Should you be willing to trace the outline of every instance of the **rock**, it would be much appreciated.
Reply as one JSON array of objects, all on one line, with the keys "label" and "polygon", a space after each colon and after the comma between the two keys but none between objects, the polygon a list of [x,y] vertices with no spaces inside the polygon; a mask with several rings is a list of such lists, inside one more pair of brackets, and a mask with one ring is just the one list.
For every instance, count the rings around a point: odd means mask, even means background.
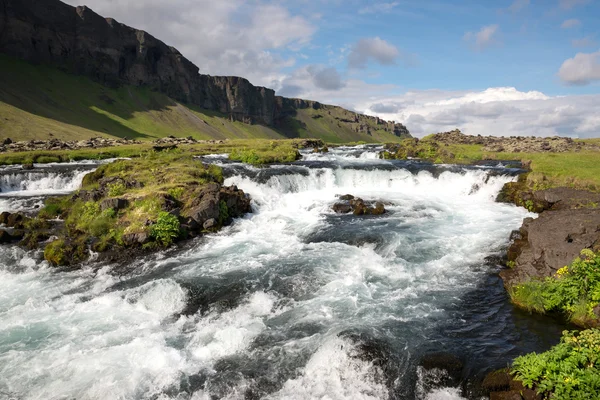
[{"label": "rock", "polygon": [[3,142],[4,145],[9,145],[13,143],[13,142],[10,138],[6,138]]},{"label": "rock", "polygon": [[17,212],[18,213],[13,213],[8,215],[6,222],[6,226],[17,229],[23,229],[26,222],[27,222],[31,219],[30,218],[21,213]]},{"label": "rock", "polygon": [[339,199],[345,201],[349,201],[354,199],[354,196],[349,194],[345,194],[347,195],[343,195],[339,196]]},{"label": "rock", "polygon": [[487,375],[484,379],[482,383],[482,388],[486,393],[504,391],[510,390],[510,386],[512,379],[511,375],[507,369],[503,369],[501,370],[492,372]]},{"label": "rock", "polygon": [[533,195],[534,200],[548,204],[548,208],[552,210],[563,210],[583,208],[600,208],[600,194],[566,187],[561,187],[538,191],[536,191]]},{"label": "rock", "polygon": [[386,211],[383,203],[381,202],[376,202],[375,205],[375,207],[369,210],[372,215],[381,215],[385,213]]},{"label": "rock", "polygon": [[445,372],[445,378],[439,383],[443,386],[457,386],[461,379],[463,367],[462,361],[456,356],[449,353],[441,352],[439,353],[430,353],[423,356],[419,364],[424,370],[428,370],[437,369]]},{"label": "rock", "polygon": [[5,244],[10,243],[14,241],[13,236],[5,230],[0,230],[0,244]]},{"label": "rock", "polygon": [[217,220],[213,219],[208,219],[210,220],[205,221],[203,225],[203,228],[206,230],[216,227],[218,223]]},{"label": "rock", "polygon": [[142,245],[149,242],[150,238],[150,235],[146,232],[139,232],[135,233],[131,233],[123,235],[123,241],[126,246]]},{"label": "rock", "polygon": [[124,209],[128,207],[129,203],[130,202],[126,199],[122,198],[107,198],[109,199],[105,199],[100,203],[100,207],[102,211],[106,210],[107,209],[113,209],[116,211]]},{"label": "rock", "polygon": [[222,187],[219,192],[219,200],[225,203],[227,207],[227,211],[229,219],[242,217],[244,215],[251,212],[251,204],[250,199],[245,193],[234,186],[229,187]]},{"label": "rock", "polygon": [[558,269],[571,263],[574,258],[578,257],[582,249],[600,249],[600,209],[572,209],[574,210],[546,211],[542,212],[537,219],[526,219],[520,230],[521,239],[514,240],[509,249],[509,261],[514,261],[514,267],[508,270],[503,270],[500,274],[507,288],[533,278],[544,278],[554,275]]},{"label": "rock", "polygon": [[339,214],[345,214],[349,213],[353,211],[352,207],[348,204],[344,203],[335,203],[332,208],[333,210],[334,211]]},{"label": "rock", "polygon": [[0,224],[6,224],[8,221],[8,219],[11,214],[10,212],[5,211],[1,213],[0,214]]},{"label": "rock", "polygon": [[34,167],[33,163],[26,163],[28,164],[23,164],[22,167],[23,170],[30,170],[34,169]]}]

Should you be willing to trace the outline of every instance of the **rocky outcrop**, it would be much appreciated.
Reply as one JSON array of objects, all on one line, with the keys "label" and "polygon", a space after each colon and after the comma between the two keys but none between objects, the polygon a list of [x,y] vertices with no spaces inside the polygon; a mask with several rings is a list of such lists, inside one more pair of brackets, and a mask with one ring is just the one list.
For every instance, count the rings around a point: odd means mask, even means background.
[{"label": "rocky outcrop", "polygon": [[532,137],[514,136],[508,137],[486,136],[478,135],[476,136],[463,134],[460,130],[457,129],[452,131],[439,133],[432,135],[432,139],[441,144],[459,144],[482,145],[484,151],[494,152],[527,153],[580,151],[584,149],[592,149],[599,150],[598,146],[588,143],[575,141],[571,138],[565,137]]},{"label": "rocky outcrop", "polygon": [[[51,150],[71,150],[101,148],[120,146],[127,145],[141,144],[141,141],[128,139],[116,139],[95,137],[90,139],[77,141],[66,141],[58,139],[45,140],[13,141],[9,138],[4,141],[4,144],[0,144],[0,153],[7,152],[18,152],[42,150],[42,151]],[[178,138],[172,136],[158,139],[152,142],[157,150],[164,148],[174,148],[178,145],[203,144],[224,144],[225,140],[197,140],[191,137],[185,138]]]},{"label": "rocky outcrop", "polygon": [[332,206],[333,211],[339,214],[345,214],[352,213],[357,216],[364,215],[383,215],[386,211],[384,204],[378,201],[364,201],[363,199],[347,194],[348,195],[339,196],[340,201],[336,203]]},{"label": "rocky outcrop", "polygon": [[[317,102],[276,96],[274,90],[255,86],[244,78],[228,76],[212,76],[199,74],[199,68],[186,58],[176,49],[167,45],[146,32],[125,25],[111,18],[104,18],[85,6],[73,7],[56,0],[0,0],[0,52],[31,62],[49,64],[71,73],[87,76],[107,86],[113,87],[125,84],[137,86],[146,86],[166,94],[176,100],[228,115],[232,120],[278,127],[287,117],[295,115],[296,110],[305,108],[322,109],[334,106],[325,106]],[[376,119],[376,124],[398,136],[409,134],[405,126]],[[375,117],[355,115],[353,129],[367,133],[370,128],[366,122]]]},{"label": "rocky outcrop", "polygon": [[525,219],[521,228],[513,233],[512,242],[508,252],[508,257],[511,268],[503,270],[500,274],[507,288],[528,280],[553,276],[559,268],[569,264],[577,257],[583,249],[600,250],[600,194],[567,188],[556,188],[536,192],[532,194],[532,201],[545,206],[537,219],[529,218]]}]

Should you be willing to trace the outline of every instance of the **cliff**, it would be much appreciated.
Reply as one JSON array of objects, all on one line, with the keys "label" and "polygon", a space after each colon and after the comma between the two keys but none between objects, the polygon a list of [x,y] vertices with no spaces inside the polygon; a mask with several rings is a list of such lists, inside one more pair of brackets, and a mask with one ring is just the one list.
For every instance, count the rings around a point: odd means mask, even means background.
[{"label": "cliff", "polygon": [[[104,18],[85,6],[73,7],[56,0],[0,0],[0,52],[31,63],[51,65],[71,74],[83,75],[107,87],[114,88],[126,85],[145,87],[164,94],[176,101],[224,114],[231,120],[286,130],[286,120],[295,116],[299,109],[338,108],[333,106],[324,106],[316,102],[278,97],[272,89],[254,86],[246,78],[213,76],[199,74],[199,68],[187,59],[176,49],[167,45],[146,32],[129,27],[111,18]],[[373,117],[355,114],[353,118],[345,118],[353,131],[368,134],[371,126],[397,136],[409,135],[404,125],[385,122]]]}]

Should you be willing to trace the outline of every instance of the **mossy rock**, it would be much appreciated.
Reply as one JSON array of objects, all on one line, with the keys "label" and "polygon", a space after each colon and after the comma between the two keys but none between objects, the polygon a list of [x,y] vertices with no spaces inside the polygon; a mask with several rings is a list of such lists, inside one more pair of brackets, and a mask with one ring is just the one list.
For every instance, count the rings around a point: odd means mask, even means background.
[{"label": "mossy rock", "polygon": [[58,239],[48,244],[44,250],[44,259],[54,266],[68,266],[76,264],[86,260],[88,256],[87,251],[87,246],[81,242],[69,242],[64,239]]}]

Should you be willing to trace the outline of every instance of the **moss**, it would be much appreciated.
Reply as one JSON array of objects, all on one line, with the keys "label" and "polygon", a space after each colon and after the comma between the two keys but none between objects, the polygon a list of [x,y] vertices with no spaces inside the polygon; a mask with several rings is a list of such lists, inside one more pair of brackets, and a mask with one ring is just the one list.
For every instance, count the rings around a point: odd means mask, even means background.
[{"label": "moss", "polygon": [[52,242],[47,245],[44,250],[44,259],[53,265],[58,266],[65,266],[70,264],[70,260],[67,254],[65,241],[63,239],[59,239]]}]

